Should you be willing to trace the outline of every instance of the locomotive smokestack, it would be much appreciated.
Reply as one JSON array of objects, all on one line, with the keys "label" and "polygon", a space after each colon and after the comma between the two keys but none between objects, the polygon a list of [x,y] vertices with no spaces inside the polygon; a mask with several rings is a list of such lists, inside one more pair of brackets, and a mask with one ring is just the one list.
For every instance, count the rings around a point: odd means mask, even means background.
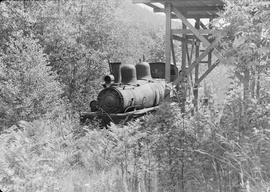
[{"label": "locomotive smokestack", "polygon": [[121,75],[120,70],[121,62],[112,62],[114,63],[109,62],[110,71],[115,78],[114,79],[115,83],[120,83],[121,81]]}]

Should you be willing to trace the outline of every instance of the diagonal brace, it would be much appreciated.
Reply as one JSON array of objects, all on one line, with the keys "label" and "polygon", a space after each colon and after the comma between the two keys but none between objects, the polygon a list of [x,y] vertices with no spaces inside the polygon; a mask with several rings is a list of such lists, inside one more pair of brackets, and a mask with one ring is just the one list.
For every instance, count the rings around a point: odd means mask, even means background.
[{"label": "diagonal brace", "polygon": [[[202,59],[203,59],[211,52],[218,42],[218,40],[216,40],[206,48],[203,53],[201,53],[189,67],[186,71],[186,74],[192,73],[191,72],[195,67],[196,66],[200,63]],[[173,82],[176,83],[180,81],[183,80],[184,77],[181,75]]]},{"label": "diagonal brace", "polygon": [[206,48],[203,53],[200,54],[199,57],[198,56],[195,60],[187,70],[187,73],[189,73],[193,70],[195,66],[199,64],[202,60],[203,59],[212,51],[218,42],[218,40],[216,40]]},{"label": "diagonal brace", "polygon": [[[173,11],[177,16],[192,32],[203,44],[203,45],[207,47],[211,45],[211,44],[204,36],[200,34],[199,30],[194,27],[185,17],[180,11],[173,7],[172,9]],[[221,62],[224,62],[225,60],[219,51],[214,48],[213,52],[216,56]]]},{"label": "diagonal brace", "polygon": [[198,84],[212,71],[220,62],[220,61],[218,58],[204,73],[198,80],[197,84]]}]

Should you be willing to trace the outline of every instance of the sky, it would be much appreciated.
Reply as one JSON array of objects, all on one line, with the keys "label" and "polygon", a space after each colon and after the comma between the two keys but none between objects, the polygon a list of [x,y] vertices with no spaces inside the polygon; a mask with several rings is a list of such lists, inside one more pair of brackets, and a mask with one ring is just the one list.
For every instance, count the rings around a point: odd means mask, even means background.
[{"label": "sky", "polygon": [[[154,13],[152,8],[144,4],[140,4],[142,3],[139,4],[135,4],[155,14],[161,15],[165,17],[165,14],[163,13]],[[206,19],[202,19],[202,22],[205,24],[209,23],[208,22],[208,20]],[[159,7],[163,7],[163,5],[159,3],[155,3],[155,5]],[[190,19],[189,20],[194,26],[195,20],[191,19]],[[176,21],[177,24],[179,21]]]}]

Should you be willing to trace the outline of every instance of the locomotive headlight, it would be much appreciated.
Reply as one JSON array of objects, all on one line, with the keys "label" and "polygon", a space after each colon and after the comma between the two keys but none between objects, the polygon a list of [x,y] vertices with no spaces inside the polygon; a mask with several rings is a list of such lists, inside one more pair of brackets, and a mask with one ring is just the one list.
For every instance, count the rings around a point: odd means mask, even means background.
[{"label": "locomotive headlight", "polygon": [[113,83],[115,79],[113,75],[111,73],[110,75],[106,75],[104,78],[104,80],[105,84],[109,84]]}]

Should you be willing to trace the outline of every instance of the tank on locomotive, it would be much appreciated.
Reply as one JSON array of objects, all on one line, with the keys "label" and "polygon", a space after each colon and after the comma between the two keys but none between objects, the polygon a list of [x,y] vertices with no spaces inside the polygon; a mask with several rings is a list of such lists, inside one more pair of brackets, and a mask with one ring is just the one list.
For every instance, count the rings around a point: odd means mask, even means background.
[{"label": "tank on locomotive", "polygon": [[[110,63],[111,74],[104,77],[104,83],[103,85],[104,89],[100,91],[96,100],[90,103],[91,112],[86,112],[81,114],[81,123],[84,123],[95,118],[100,119],[106,124],[110,122],[118,123],[124,120],[141,116],[148,112],[155,110],[164,99],[165,95],[165,63],[152,63],[142,62],[135,65],[123,65],[120,63]],[[173,64],[171,67],[171,81],[177,78],[178,70]]]}]

